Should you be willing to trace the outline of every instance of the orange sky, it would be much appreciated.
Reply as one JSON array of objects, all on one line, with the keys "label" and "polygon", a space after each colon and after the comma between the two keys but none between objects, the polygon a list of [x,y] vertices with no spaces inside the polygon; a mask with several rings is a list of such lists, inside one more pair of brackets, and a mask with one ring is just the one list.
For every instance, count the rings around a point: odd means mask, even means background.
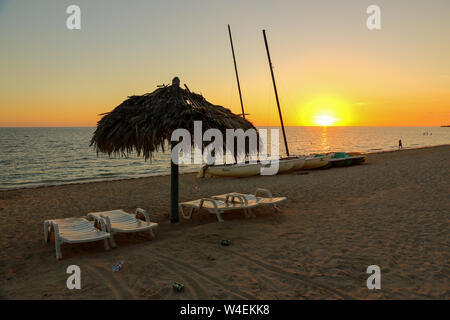
[{"label": "orange sky", "polygon": [[436,126],[450,123],[450,2],[437,0],[427,4],[422,1],[378,1],[382,11],[382,30],[370,31],[365,26],[366,10],[371,1],[324,1],[300,3],[296,1],[210,1],[207,7],[203,1],[182,2],[136,1],[131,6],[119,1],[77,1],[82,10],[82,30],[70,31],[65,28],[66,8],[70,3],[47,0],[37,3],[21,0],[0,2],[0,71],[0,126],[95,126],[99,114],[111,110],[130,95],[153,91],[158,84],[167,83],[176,75],[194,91],[202,93],[209,101],[231,108],[235,113],[240,113],[240,107],[227,31],[227,23],[231,24],[246,112],[255,125],[279,125],[279,120],[261,30],[266,28],[284,119],[286,125],[318,125],[317,118],[329,117],[335,120],[334,125],[381,126]]}]

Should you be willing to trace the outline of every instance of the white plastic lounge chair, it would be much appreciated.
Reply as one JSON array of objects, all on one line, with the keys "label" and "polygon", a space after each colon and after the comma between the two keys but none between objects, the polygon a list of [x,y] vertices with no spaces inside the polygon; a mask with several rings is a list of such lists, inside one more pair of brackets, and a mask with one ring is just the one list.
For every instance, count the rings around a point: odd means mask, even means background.
[{"label": "white plastic lounge chair", "polygon": [[[191,201],[187,202],[183,202],[179,204],[179,208],[182,214],[185,219],[191,219],[193,214],[194,210],[198,211],[203,208],[207,210],[210,213],[216,215],[219,222],[223,222],[222,213],[227,211],[234,210],[243,209],[246,216],[250,215],[250,209],[257,204],[250,204],[246,203],[242,197],[238,195],[230,195],[229,197],[225,196],[223,200],[210,198],[205,198]],[[184,212],[186,208],[189,208],[188,212]]]},{"label": "white plastic lounge chair", "polygon": [[[245,206],[252,208],[264,205],[272,205],[274,209],[278,212],[280,211],[278,204],[286,200],[286,197],[273,197],[271,192],[267,189],[257,188],[254,194],[246,194],[234,192],[215,196],[212,196],[213,199],[224,201],[230,201],[234,202],[237,198],[239,203],[243,200]],[[254,216],[253,211],[249,210],[251,216],[255,217]],[[257,196],[259,194],[264,194],[266,197]]]},{"label": "white plastic lounge chair", "polygon": [[[126,212],[121,209],[109,211],[100,212],[88,213],[87,217],[95,219],[97,221],[104,221],[106,226],[106,230],[110,233],[110,239],[112,247],[116,247],[116,244],[114,240],[114,234],[119,233],[127,233],[148,231],[152,238],[156,238],[153,229],[158,228],[158,223],[151,222],[148,213],[143,209],[137,208],[134,215]],[[136,217],[141,214],[145,217],[145,221],[144,221]]]},{"label": "white plastic lounge chair", "polygon": [[49,242],[52,230],[54,233],[55,238],[56,258],[57,260],[62,259],[62,255],[60,247],[62,243],[82,243],[103,240],[106,251],[110,249],[107,239],[111,236],[106,231],[106,227],[104,223],[100,223],[101,231],[95,228],[94,221],[89,221],[84,218],[68,218],[66,219],[57,219],[44,221],[44,234],[45,242]]}]

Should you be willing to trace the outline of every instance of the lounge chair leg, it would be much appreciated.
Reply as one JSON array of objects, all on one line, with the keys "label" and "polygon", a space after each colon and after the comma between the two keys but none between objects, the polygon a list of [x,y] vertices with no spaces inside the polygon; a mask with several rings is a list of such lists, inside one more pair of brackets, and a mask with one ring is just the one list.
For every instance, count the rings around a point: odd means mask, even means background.
[{"label": "lounge chair leg", "polygon": [[46,243],[48,243],[50,239],[49,234],[49,223],[48,221],[44,221],[44,239]]},{"label": "lounge chair leg", "polygon": [[[95,221],[94,224],[97,223],[97,226],[100,225],[100,229],[104,232],[108,232],[108,228],[102,218],[98,220],[93,220]],[[110,247],[108,242],[108,238],[105,238],[104,240],[104,244],[105,250],[110,250]],[[112,235],[110,232],[110,237],[112,237]]]},{"label": "lounge chair leg", "polygon": [[108,243],[108,238],[105,238],[104,240],[104,244],[105,250],[109,251],[110,249],[110,247]]},{"label": "lounge chair leg", "polygon": [[221,212],[217,211],[216,214],[219,222],[224,222],[224,221],[221,215]]},{"label": "lounge chair leg", "polygon": [[194,209],[194,207],[190,207],[187,214],[184,213],[184,210],[182,206],[180,206],[180,208],[182,215],[185,219],[192,219],[192,216],[194,212],[195,207]]},{"label": "lounge chair leg", "polygon": [[[112,248],[116,248],[117,246],[115,242],[113,233],[111,225],[110,219],[107,215],[106,217],[102,215],[101,214],[101,219],[98,220],[100,223],[102,227],[102,231],[104,227],[104,230],[110,234],[110,240],[111,246]],[[105,220],[102,220],[103,219]]]},{"label": "lounge chair leg", "polygon": [[62,259],[61,249],[60,248],[60,244],[59,240],[57,241],[55,241],[56,257],[57,261],[58,260]]},{"label": "lounge chair leg", "polygon": [[59,235],[59,229],[57,224],[52,224],[55,237],[55,241],[56,259],[58,260],[62,259],[61,246],[61,241]]},{"label": "lounge chair leg", "polygon": [[117,246],[115,242],[114,237],[112,232],[110,232],[110,238],[111,246],[112,248],[116,248]]},{"label": "lounge chair leg", "polygon": [[156,238],[155,234],[151,228],[149,231],[149,232],[151,239],[155,239]]},{"label": "lounge chair leg", "polygon": [[278,219],[280,216],[281,210],[275,203],[273,206],[275,210],[275,219]]},{"label": "lounge chair leg", "polygon": [[56,259],[58,260],[62,259],[61,246],[60,240],[58,236],[58,238],[56,238],[56,233],[55,235],[55,245],[56,255]]},{"label": "lounge chair leg", "polygon": [[179,210],[184,218],[186,219],[190,219],[192,214],[192,209],[189,209],[189,213],[187,215],[184,211],[184,209],[182,205],[179,205]]}]

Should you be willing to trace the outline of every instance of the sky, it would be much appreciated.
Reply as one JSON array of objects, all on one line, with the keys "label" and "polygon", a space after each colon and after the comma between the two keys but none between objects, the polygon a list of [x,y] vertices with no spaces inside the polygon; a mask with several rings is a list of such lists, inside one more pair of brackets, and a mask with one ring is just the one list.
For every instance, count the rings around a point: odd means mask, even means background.
[{"label": "sky", "polygon": [[[235,113],[241,112],[227,28],[227,24],[231,25],[245,109],[249,120],[258,126],[279,125],[277,108],[261,29],[266,29],[285,125],[415,126],[436,126],[450,123],[450,1],[446,0],[343,0],[339,1],[329,0],[270,0],[196,0],[182,1],[132,0],[128,1],[104,0],[0,0],[0,126],[95,126],[100,114],[112,110],[130,95],[151,92],[160,84],[169,84],[175,75],[193,91],[202,93],[209,102],[230,108]],[[369,30],[366,25],[368,5],[377,4],[381,10],[381,30]],[[67,7],[74,4],[81,8],[81,30],[67,30]]]}]

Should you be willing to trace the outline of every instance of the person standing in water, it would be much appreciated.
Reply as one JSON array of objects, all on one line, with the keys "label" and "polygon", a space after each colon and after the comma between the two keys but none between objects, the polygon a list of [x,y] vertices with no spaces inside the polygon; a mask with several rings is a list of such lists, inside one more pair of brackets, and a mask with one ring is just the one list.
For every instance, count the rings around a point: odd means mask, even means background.
[{"label": "person standing in water", "polygon": [[402,145],[402,140],[400,139],[399,138],[398,147],[399,150],[403,148]]}]

